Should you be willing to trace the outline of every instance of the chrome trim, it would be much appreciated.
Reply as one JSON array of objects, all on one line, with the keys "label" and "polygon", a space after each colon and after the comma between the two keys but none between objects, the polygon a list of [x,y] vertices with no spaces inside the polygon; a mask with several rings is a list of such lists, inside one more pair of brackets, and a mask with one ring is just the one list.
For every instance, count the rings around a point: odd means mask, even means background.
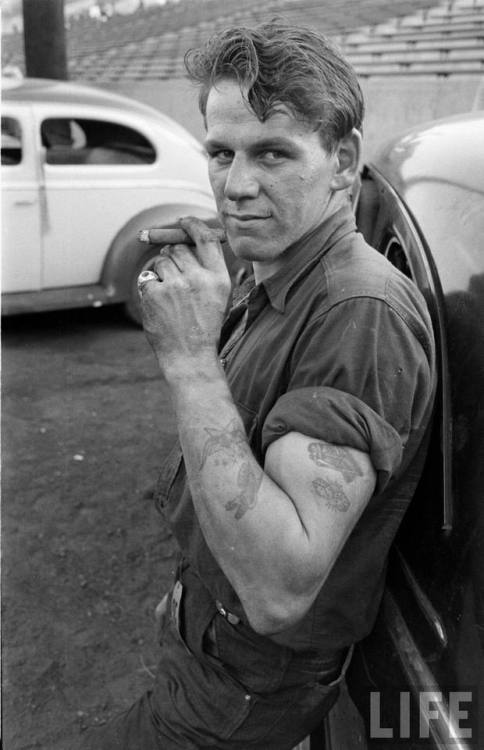
[{"label": "chrome trim", "polygon": [[446,701],[442,699],[442,690],[437,683],[421,654],[408,628],[401,612],[392,594],[386,589],[383,601],[383,610],[388,630],[392,643],[399,658],[413,696],[418,702],[420,694],[424,692],[435,694],[434,706],[438,713],[438,718],[429,723],[429,730],[436,747],[440,750],[448,750],[450,742],[453,750],[472,750],[471,746],[464,740],[458,737],[457,730],[449,711]]},{"label": "chrome trim", "polygon": [[448,637],[444,625],[440,616],[425,592],[421,587],[414,575],[412,570],[400,550],[397,549],[396,552],[402,571],[407,582],[418,603],[425,618],[433,630],[439,641],[442,648],[446,648],[448,644]]}]

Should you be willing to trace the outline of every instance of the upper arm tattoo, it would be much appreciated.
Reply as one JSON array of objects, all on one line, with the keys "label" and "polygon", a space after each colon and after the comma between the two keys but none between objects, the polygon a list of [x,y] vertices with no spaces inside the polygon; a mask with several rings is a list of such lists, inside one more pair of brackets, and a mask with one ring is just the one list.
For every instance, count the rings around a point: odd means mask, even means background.
[{"label": "upper arm tattoo", "polygon": [[[310,442],[307,447],[309,458],[319,467],[330,469],[340,473],[345,482],[349,484],[357,478],[364,476],[364,471],[351,453],[343,448],[320,442]],[[311,485],[313,493],[324,500],[329,509],[345,512],[350,508],[351,503],[344,491],[343,486],[339,482],[329,478],[320,476],[312,480]]]},{"label": "upper arm tattoo", "polygon": [[325,500],[326,504],[330,509],[345,512],[350,508],[350,501],[344,492],[340,484],[334,481],[329,481],[320,477],[312,480],[312,486],[314,493]]},{"label": "upper arm tattoo", "polygon": [[353,456],[345,450],[337,446],[328,445],[321,442],[311,442],[308,446],[309,457],[317,466],[331,468],[341,473],[346,482],[351,482],[358,476],[363,476],[363,471]]}]

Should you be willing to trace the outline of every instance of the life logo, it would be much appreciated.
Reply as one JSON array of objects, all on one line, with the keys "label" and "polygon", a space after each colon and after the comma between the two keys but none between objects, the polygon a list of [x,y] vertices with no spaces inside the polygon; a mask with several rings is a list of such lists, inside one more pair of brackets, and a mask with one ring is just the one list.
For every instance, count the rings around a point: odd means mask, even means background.
[{"label": "life logo", "polygon": [[409,740],[414,748],[415,742],[422,741],[422,746],[429,746],[426,740],[433,740],[436,747],[454,748],[456,750],[467,750],[477,735],[476,721],[477,709],[476,691],[471,690],[424,690],[416,692],[400,691],[396,696],[393,692],[391,697],[382,692],[374,691],[370,693],[369,714],[370,739],[375,740]]}]

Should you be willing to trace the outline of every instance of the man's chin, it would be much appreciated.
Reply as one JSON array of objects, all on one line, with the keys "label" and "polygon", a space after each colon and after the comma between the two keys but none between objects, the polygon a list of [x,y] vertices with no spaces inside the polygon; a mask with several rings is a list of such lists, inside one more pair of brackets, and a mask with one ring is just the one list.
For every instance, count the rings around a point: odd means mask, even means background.
[{"label": "man's chin", "polygon": [[277,254],[277,250],[269,243],[257,239],[252,237],[246,237],[238,235],[231,235],[227,232],[227,238],[231,249],[235,256],[242,260],[251,262],[256,261],[262,261],[272,258],[273,254]]}]

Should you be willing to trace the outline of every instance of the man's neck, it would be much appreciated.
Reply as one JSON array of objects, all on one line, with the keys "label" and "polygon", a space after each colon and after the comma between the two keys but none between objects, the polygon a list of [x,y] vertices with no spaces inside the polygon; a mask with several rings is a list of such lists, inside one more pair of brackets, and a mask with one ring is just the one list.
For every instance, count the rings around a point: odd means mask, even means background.
[{"label": "man's neck", "polygon": [[[291,256],[293,251],[297,252],[297,247],[303,237],[310,232],[303,235],[290,247],[281,255],[271,261],[253,261],[254,282],[258,284],[272,276],[282,268],[288,261]],[[346,191],[339,191],[333,194],[325,208],[323,217],[321,223],[327,221],[341,206],[345,199],[347,201]],[[314,231],[315,227],[309,231]]]}]

